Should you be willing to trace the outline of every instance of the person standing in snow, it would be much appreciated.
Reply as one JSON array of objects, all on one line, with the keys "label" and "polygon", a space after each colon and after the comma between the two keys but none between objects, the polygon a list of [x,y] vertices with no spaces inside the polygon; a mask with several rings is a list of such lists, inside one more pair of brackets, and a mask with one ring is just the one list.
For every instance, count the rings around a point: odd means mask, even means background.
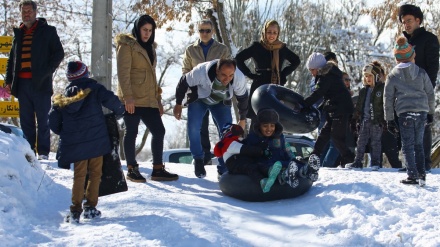
[{"label": "person standing in snow", "polygon": [[[196,177],[201,178],[206,177],[206,171],[204,167],[204,154],[200,139],[200,130],[206,111],[210,111],[217,125],[217,129],[221,130],[225,125],[232,122],[231,107],[231,100],[234,94],[237,99],[240,119],[238,123],[244,130],[245,126],[245,120],[248,109],[248,95],[244,74],[236,68],[236,62],[231,59],[217,59],[212,61],[199,64],[186,74],[182,76],[176,88],[176,104],[173,110],[174,115],[177,120],[181,120],[182,108],[182,102],[189,87],[197,87],[197,94],[193,94],[188,100],[188,117],[187,126],[190,144],[190,150],[193,157],[194,172]],[[219,166],[217,167],[218,175],[221,175],[226,169],[224,162],[219,161]]]},{"label": "person standing in snow", "polygon": [[[228,48],[223,44],[213,39],[215,31],[212,21],[208,19],[206,19],[199,22],[198,25],[199,39],[187,47],[184,54],[182,64],[182,73],[185,74],[191,71],[196,66],[201,63],[217,59],[226,58],[230,58],[230,53]],[[212,163],[211,156],[211,145],[209,135],[209,111],[207,111],[203,119],[200,133],[201,137],[201,144],[204,151],[204,165],[209,165]],[[197,87],[191,87],[191,92],[196,95]]]},{"label": "person standing in snow", "polygon": [[20,124],[24,134],[32,149],[38,155],[38,159],[47,161],[50,150],[50,130],[48,126],[48,113],[51,108],[51,97],[53,93],[52,77],[54,73],[64,57],[64,51],[55,27],[48,25],[46,19],[42,18],[36,18],[37,12],[37,5],[34,1],[28,0],[22,0],[19,4],[20,11],[22,16],[22,22],[19,28],[14,28],[14,37],[12,46],[7,64],[5,81],[8,92],[17,98],[19,103],[19,109]]},{"label": "person standing in snow", "polygon": [[148,15],[142,15],[135,22],[131,34],[120,34],[115,37],[118,80],[118,95],[125,108],[124,120],[125,124],[124,149],[128,171],[127,175],[127,179],[134,182],[146,182],[146,180],[139,171],[139,165],[136,160],[135,147],[136,138],[138,133],[138,126],[141,120],[146,126],[152,135],[151,148],[153,159],[153,170],[151,176],[151,180],[162,181],[172,181],[178,179],[178,175],[170,173],[166,170],[162,159],[165,130],[161,117],[163,113],[163,107],[161,101],[161,89],[158,85],[155,71],[157,59],[155,50],[156,44],[154,41],[156,25],[154,19]]},{"label": "person standing in snow", "polygon": [[[249,47],[241,51],[236,55],[237,67],[249,78],[253,80],[250,90],[249,101],[249,106],[254,91],[260,86],[266,84],[272,84],[285,85],[287,80],[287,76],[291,74],[300,64],[300,58],[286,46],[287,45],[279,40],[280,32],[280,27],[277,21],[273,20],[268,20],[264,25],[261,32],[261,37],[260,41],[253,42]],[[251,106],[246,117],[251,118],[251,125],[249,131],[253,131],[252,122],[255,121],[256,115]],[[256,70],[253,72],[249,69],[245,63],[248,59],[252,59]],[[285,66],[282,65],[286,62]]]},{"label": "person standing in snow", "polygon": [[[398,17],[404,28],[403,34],[407,39],[409,44],[411,44],[417,54],[415,58],[415,64],[426,71],[434,89],[436,85],[437,76],[439,69],[439,41],[437,36],[432,33],[427,31],[424,27],[421,27],[424,17],[420,7],[409,4],[405,4],[399,7]],[[427,172],[429,172],[432,164],[431,156],[432,138],[432,124],[426,124],[423,138],[425,157],[425,168]]]},{"label": "person standing in snow", "polygon": [[[414,63],[416,54],[413,46],[408,43],[406,37],[398,37],[393,53],[398,64],[396,65],[388,76],[385,84],[384,99],[384,113],[388,130],[392,133],[400,132],[402,143],[402,148],[405,159],[408,178],[400,181],[405,184],[418,184],[423,187],[426,182],[426,176],[424,151],[423,143],[424,125],[432,123],[435,107],[435,98],[432,84],[428,75],[425,71]],[[394,111],[396,111],[398,118],[398,128],[394,118]]]},{"label": "person standing in snow", "polygon": [[384,119],[383,100],[384,83],[380,79],[380,74],[381,72],[378,61],[374,61],[363,68],[363,83],[364,87],[359,91],[359,96],[356,104],[356,108],[352,118],[352,126],[353,132],[357,132],[359,136],[357,142],[356,155],[353,163],[346,164],[346,168],[363,168],[362,161],[364,157],[366,147],[370,140],[371,167],[373,171],[377,171],[380,167],[381,158],[380,157],[382,153],[381,140],[383,128],[386,124]]},{"label": "person standing in snow", "polygon": [[305,98],[305,106],[309,107],[322,98],[324,99],[322,109],[327,112],[326,121],[320,132],[311,155],[309,159],[321,159],[319,158],[330,139],[332,139],[341,156],[341,162],[345,164],[353,162],[354,155],[347,146],[346,141],[346,133],[350,116],[353,112],[353,105],[350,93],[342,81],[342,71],[331,61],[327,62],[323,54],[315,52],[308,57],[307,66],[310,72],[316,81],[316,88],[309,97]]},{"label": "person standing in snow", "polygon": [[[79,223],[80,216],[84,209],[84,218],[90,219],[101,216],[101,212],[96,209],[102,172],[103,159],[103,155],[111,152],[111,146],[104,115],[102,111],[103,106],[113,111],[117,116],[121,116],[124,112],[124,108],[118,98],[110,91],[96,81],[89,78],[89,74],[87,66],[80,61],[68,62],[66,76],[70,83],[66,88],[63,94],[54,95],[52,108],[49,114],[49,125],[51,130],[56,134],[60,136],[60,140],[57,155],[58,165],[62,168],[70,169],[70,164],[74,162],[74,175],[72,191],[72,204],[70,207],[70,214],[66,216],[66,221]],[[88,173],[89,179],[86,188],[84,188],[85,180]],[[85,196],[86,201],[83,206],[82,203]]]}]

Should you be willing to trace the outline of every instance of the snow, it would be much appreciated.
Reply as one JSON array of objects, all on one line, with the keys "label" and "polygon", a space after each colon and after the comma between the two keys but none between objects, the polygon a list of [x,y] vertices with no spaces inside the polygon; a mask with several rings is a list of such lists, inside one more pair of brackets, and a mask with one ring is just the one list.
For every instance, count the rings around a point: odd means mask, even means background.
[{"label": "snow", "polygon": [[[399,183],[406,175],[390,168],[373,172],[368,168],[360,171],[321,168],[319,179],[305,195],[296,198],[260,203],[245,202],[223,195],[218,186],[215,166],[207,167],[207,177],[203,179],[194,178],[192,165],[176,164],[165,164],[169,171],[179,174],[180,180],[171,182],[158,182],[150,180],[145,183],[133,183],[128,181],[129,191],[99,198],[98,208],[104,214],[100,219],[88,220],[82,219],[79,225],[66,223],[62,220],[69,210],[73,174],[72,170],[59,169],[53,153],[50,160],[41,162],[36,160],[26,141],[20,137],[0,132],[0,238],[3,246],[241,246],[440,246],[439,228],[440,224],[439,169],[433,169],[433,173],[427,175],[427,186],[423,188]],[[143,162],[140,166],[141,173],[148,176],[151,172],[151,163]],[[126,167],[123,161],[124,173]]]}]

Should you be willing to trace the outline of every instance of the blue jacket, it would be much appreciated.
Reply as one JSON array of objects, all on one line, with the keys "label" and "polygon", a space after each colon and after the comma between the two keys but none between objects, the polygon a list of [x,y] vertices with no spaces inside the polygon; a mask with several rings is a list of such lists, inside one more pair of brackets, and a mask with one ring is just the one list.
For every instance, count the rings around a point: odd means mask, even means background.
[{"label": "blue jacket", "polygon": [[104,115],[102,109],[103,106],[111,110],[117,115],[122,115],[124,112],[124,108],[117,96],[111,91],[107,90],[104,86],[89,78],[82,78],[72,81],[66,88],[64,94],[55,95],[53,99],[53,105],[49,115],[49,126],[52,131],[60,136],[57,158],[59,167],[69,169],[71,163],[105,155],[111,151],[110,139],[108,133]]},{"label": "blue jacket", "polygon": [[272,153],[272,157],[268,158],[258,158],[258,163],[265,163],[268,167],[273,165],[276,161],[280,161],[283,167],[287,168],[291,160],[295,158],[293,154],[290,149],[290,146],[285,142],[285,138],[282,132],[282,127],[278,129],[278,124],[274,133],[271,137],[266,137],[262,135],[258,128],[254,128],[254,132],[251,132],[243,141],[243,143],[249,145],[254,146],[258,146],[264,150],[268,150]]}]

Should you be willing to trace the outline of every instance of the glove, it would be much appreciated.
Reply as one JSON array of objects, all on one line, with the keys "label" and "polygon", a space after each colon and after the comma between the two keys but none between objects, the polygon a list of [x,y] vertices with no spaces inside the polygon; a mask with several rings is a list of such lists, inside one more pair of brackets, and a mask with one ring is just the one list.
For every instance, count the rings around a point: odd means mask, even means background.
[{"label": "glove", "polygon": [[392,121],[387,121],[387,129],[390,133],[396,137],[398,136],[399,131],[397,126],[394,120],[390,120]]},{"label": "glove", "polygon": [[427,116],[426,125],[431,125],[433,122],[433,115],[432,114],[428,114]]},{"label": "glove", "polygon": [[263,151],[263,156],[267,159],[271,159],[272,157],[272,152],[268,149],[267,149]]}]

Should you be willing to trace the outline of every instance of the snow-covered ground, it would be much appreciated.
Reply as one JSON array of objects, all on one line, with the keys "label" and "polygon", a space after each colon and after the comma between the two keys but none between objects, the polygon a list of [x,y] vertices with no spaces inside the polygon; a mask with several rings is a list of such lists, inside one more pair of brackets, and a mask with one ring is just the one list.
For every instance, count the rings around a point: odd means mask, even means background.
[{"label": "snow-covered ground", "polygon": [[[223,195],[218,186],[215,166],[207,167],[208,176],[204,179],[195,178],[191,165],[167,164],[167,169],[180,175],[180,180],[172,182],[157,182],[149,180],[145,183],[129,183],[129,191],[100,198],[98,207],[102,212],[102,218],[94,220],[82,220],[79,225],[64,223],[63,218],[69,210],[73,170],[58,169],[56,160],[41,162],[35,160],[29,147],[24,139],[0,131],[0,246],[185,246],[386,246],[440,246],[440,193],[440,169],[435,169],[427,177],[427,186],[423,188],[398,183],[406,175],[391,169],[382,169],[376,173],[366,169],[359,171],[340,169],[321,169],[319,179],[305,195],[292,199],[260,203],[243,202]],[[151,163],[141,163],[141,171],[145,176],[151,173]],[[126,173],[125,162],[123,168]]]}]

